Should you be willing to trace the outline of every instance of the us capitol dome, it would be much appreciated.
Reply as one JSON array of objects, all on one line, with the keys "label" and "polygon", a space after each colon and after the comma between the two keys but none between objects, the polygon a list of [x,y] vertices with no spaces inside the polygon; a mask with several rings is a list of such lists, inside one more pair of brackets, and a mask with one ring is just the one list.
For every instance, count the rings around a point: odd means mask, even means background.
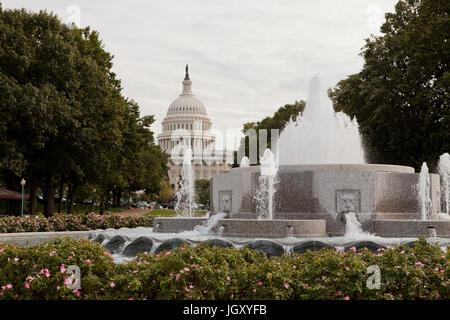
[{"label": "us capitol dome", "polygon": [[207,114],[205,106],[192,94],[192,81],[190,80],[188,66],[186,64],[186,71],[184,80],[182,82],[182,93],[170,105],[166,115],[162,123],[162,131],[157,138],[159,146],[169,155],[168,168],[168,172],[170,183],[173,189],[178,190],[181,170],[184,148],[188,147],[192,149],[193,153],[193,169],[194,179],[210,179],[214,176],[221,173],[228,172],[229,167],[226,163],[223,151],[215,150],[215,145],[216,137],[211,131],[212,123]]}]

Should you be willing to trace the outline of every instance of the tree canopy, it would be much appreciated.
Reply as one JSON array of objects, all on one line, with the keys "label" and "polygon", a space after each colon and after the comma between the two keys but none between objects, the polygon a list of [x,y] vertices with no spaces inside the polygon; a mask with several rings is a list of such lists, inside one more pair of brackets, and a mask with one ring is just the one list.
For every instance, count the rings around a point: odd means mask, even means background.
[{"label": "tree canopy", "polygon": [[361,53],[364,59],[364,65],[361,71],[339,82],[329,93],[336,111],[343,111],[351,116],[356,116],[359,124],[369,162],[398,164],[414,166],[418,170],[425,160],[434,169],[439,155],[450,150],[450,71],[449,67],[450,57],[450,2],[430,0],[407,0],[396,3],[395,12],[385,14],[386,20],[381,27],[381,36],[372,36],[368,39]]},{"label": "tree canopy", "polygon": [[45,203],[44,214],[48,216],[53,213],[55,189],[59,185],[59,192],[66,190],[72,204],[79,188],[89,183],[101,195],[99,200],[105,203],[111,191],[119,199],[124,190],[144,189],[150,193],[158,193],[161,178],[166,174],[166,157],[154,142],[153,134],[149,128],[154,121],[153,116],[140,117],[139,106],[132,100],[125,98],[122,94],[121,82],[112,71],[113,56],[105,50],[97,32],[88,28],[80,29],[63,24],[56,15],[43,11],[36,13],[20,10],[3,10],[0,5],[0,112],[3,116],[0,120],[0,171],[8,187],[13,188],[21,176],[28,179],[31,198],[31,214],[35,209],[36,190],[40,187],[44,193]]}]

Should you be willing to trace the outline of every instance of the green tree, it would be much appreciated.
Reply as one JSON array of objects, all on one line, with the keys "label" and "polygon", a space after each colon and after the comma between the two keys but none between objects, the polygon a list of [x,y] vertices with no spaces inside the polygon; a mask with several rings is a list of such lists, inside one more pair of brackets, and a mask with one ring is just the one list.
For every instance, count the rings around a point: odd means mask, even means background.
[{"label": "green tree", "polygon": [[164,178],[166,162],[159,147],[155,146],[153,134],[149,128],[155,119],[151,116],[140,117],[138,104],[122,96],[120,81],[112,71],[112,55],[105,51],[97,33],[89,28],[80,29],[68,27],[55,16],[44,11],[33,13],[23,10],[3,10],[0,4],[0,112],[3,116],[0,120],[0,173],[9,185],[23,177],[27,178],[31,201],[30,214],[36,211],[36,196],[38,188],[42,189],[44,197],[44,214],[49,217],[54,211],[55,188],[60,199],[66,189],[71,213],[75,197],[85,194],[77,191],[85,185],[92,185],[104,206],[113,194],[115,203],[120,203],[121,192],[144,188],[156,193],[159,187],[159,179]]},{"label": "green tree", "polygon": [[160,182],[160,186],[158,196],[158,201],[162,203],[166,203],[170,201],[174,198],[174,193],[172,188],[167,180],[161,180]]},{"label": "green tree", "polygon": [[205,204],[203,205],[209,206],[210,202],[210,180],[206,179],[197,179],[195,182],[195,193],[196,191],[195,201],[200,204]]},{"label": "green tree", "polygon": [[385,14],[386,20],[381,27],[381,35],[368,38],[362,52],[365,63],[361,71],[339,82],[329,93],[336,111],[342,111],[357,118],[369,162],[411,165],[418,170],[424,160],[434,169],[439,155],[450,150],[450,21],[449,17],[450,1],[416,0],[398,1],[395,7],[395,12]]}]

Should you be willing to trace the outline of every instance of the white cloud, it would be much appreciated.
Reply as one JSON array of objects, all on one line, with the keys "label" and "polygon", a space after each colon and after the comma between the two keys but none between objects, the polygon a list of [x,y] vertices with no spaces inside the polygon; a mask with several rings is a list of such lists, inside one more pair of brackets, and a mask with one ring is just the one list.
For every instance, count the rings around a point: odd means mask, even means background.
[{"label": "white cloud", "polygon": [[158,120],[152,130],[159,132],[161,123],[169,105],[180,93],[185,64],[189,62],[194,94],[204,103],[215,128],[223,130],[227,128],[240,129],[245,122],[259,120],[272,114],[282,105],[306,98],[309,79],[316,73],[322,74],[326,80],[325,86],[330,87],[348,75],[359,71],[362,65],[362,58],[358,55],[364,44],[364,39],[375,33],[383,21],[383,12],[393,11],[396,0],[324,0],[308,1],[230,0],[226,1],[210,0],[187,1],[179,0],[126,1],[86,0],[81,1],[43,0],[2,0],[4,8],[25,8],[34,11],[42,9],[55,12],[64,22],[71,17],[68,8],[80,8],[80,15],[75,17],[84,26],[88,25],[99,32],[107,50],[114,54],[114,70],[122,81],[125,95],[137,101],[143,115],[154,114]]}]

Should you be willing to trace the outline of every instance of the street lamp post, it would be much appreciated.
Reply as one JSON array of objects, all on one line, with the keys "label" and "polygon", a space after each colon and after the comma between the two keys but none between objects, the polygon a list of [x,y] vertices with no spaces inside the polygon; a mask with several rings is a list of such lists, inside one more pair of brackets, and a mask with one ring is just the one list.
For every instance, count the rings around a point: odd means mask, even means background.
[{"label": "street lamp post", "polygon": [[20,183],[22,187],[22,191],[21,206],[21,218],[23,217],[24,201],[24,187],[26,182],[25,179],[22,178],[21,182]]}]

